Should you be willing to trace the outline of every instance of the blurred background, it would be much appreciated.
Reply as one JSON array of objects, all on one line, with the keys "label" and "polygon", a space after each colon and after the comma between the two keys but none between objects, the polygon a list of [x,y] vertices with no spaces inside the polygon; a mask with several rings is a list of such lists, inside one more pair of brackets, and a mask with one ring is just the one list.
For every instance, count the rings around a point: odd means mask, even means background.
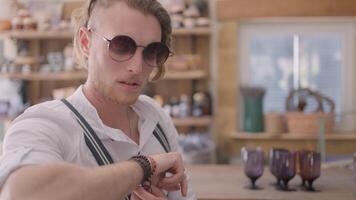
[{"label": "blurred background", "polygon": [[[176,55],[168,59],[166,66],[167,72],[163,79],[149,84],[143,92],[155,99],[172,118],[180,134],[179,142],[184,152],[185,161],[192,164],[227,163],[241,163],[240,151],[242,147],[261,147],[266,154],[270,148],[286,148],[290,150],[312,150],[321,152],[323,161],[327,162],[336,160],[349,159],[356,150],[356,94],[355,90],[356,36],[356,3],[352,1],[314,1],[248,0],[159,0],[171,14],[173,30],[173,49]],[[73,58],[73,32],[70,17],[72,11],[81,5],[82,0],[0,0],[0,74],[0,138],[2,138],[12,120],[30,106],[47,100],[64,98],[72,94],[77,86],[85,82],[86,72],[84,68],[76,64]]]}]

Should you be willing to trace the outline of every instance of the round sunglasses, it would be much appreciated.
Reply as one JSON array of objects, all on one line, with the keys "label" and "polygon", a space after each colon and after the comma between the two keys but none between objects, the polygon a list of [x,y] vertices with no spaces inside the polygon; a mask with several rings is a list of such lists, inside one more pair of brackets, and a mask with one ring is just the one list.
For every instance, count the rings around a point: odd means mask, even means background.
[{"label": "round sunglasses", "polygon": [[151,43],[146,46],[137,45],[134,39],[128,36],[124,35],[120,35],[116,36],[111,39],[102,36],[92,29],[87,30],[97,35],[103,39],[108,43],[108,49],[109,55],[114,61],[119,62],[123,62],[129,60],[134,56],[136,51],[138,47],[143,47],[143,59],[146,64],[152,67],[160,67],[165,63],[169,56],[172,56],[173,54],[168,47],[168,46],[161,42],[155,42]]}]

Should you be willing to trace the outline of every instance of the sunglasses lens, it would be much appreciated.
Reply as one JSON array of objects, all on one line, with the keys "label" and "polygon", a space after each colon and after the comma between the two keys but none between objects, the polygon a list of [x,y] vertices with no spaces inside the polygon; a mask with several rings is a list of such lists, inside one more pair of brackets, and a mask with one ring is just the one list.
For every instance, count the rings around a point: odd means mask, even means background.
[{"label": "sunglasses lens", "polygon": [[162,43],[158,42],[157,42],[149,44],[146,48],[145,48],[143,53],[144,59],[146,63],[147,64],[153,67],[161,66],[164,64],[168,57],[170,52],[168,47]]},{"label": "sunglasses lens", "polygon": [[135,41],[131,38],[127,36],[115,36],[111,41],[109,46],[109,50],[111,58],[117,61],[125,61],[130,59],[135,53],[137,47]]}]

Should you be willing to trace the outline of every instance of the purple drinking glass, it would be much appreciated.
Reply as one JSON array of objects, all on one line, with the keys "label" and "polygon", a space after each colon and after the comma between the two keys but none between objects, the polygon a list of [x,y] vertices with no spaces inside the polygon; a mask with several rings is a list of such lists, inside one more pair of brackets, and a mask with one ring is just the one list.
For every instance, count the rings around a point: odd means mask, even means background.
[{"label": "purple drinking glass", "polygon": [[259,189],[256,185],[256,183],[257,179],[263,175],[264,165],[264,153],[261,148],[251,149],[250,149],[243,147],[241,150],[241,155],[243,160],[244,166],[244,172],[246,176],[250,179],[251,183],[251,188],[249,189]]},{"label": "purple drinking glass", "polygon": [[290,189],[288,186],[288,182],[295,176],[296,172],[296,153],[287,151],[288,152],[282,151],[277,154],[276,155],[276,175],[277,179],[281,180],[280,188],[285,191],[294,191],[294,189]]},{"label": "purple drinking glass", "polygon": [[321,157],[320,153],[313,151],[308,151],[304,150],[299,152],[299,157],[300,175],[302,179],[303,183],[308,183],[308,186],[304,185],[307,191],[315,191],[315,190],[312,184],[319,177],[321,173]]},{"label": "purple drinking glass", "polygon": [[287,149],[279,148],[272,148],[271,150],[270,148],[269,155],[269,169],[272,175],[276,177],[277,180],[275,185],[278,186],[280,185],[280,182],[281,180],[277,178],[277,174],[276,172],[277,170],[276,168],[277,164],[276,166],[277,161],[276,163],[276,158],[279,157],[279,152],[288,152],[288,150]]}]

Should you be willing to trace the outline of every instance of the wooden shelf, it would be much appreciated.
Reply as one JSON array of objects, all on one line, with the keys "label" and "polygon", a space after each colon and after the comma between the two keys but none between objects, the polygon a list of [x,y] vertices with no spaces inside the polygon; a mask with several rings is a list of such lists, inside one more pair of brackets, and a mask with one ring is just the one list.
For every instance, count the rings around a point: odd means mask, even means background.
[{"label": "wooden shelf", "polygon": [[76,72],[66,72],[46,73],[31,73],[27,74],[19,73],[0,73],[0,78],[6,78],[23,80],[32,81],[43,81],[62,80],[62,81],[69,80],[85,80],[87,76],[86,72],[82,71],[78,71]]},{"label": "wooden shelf", "polygon": [[[12,31],[7,31],[0,33],[0,37],[5,38],[5,37],[9,37],[15,39],[72,39],[74,34],[73,32],[69,31],[20,31],[14,30]],[[195,28],[189,29],[183,28],[173,29],[173,35],[178,35],[176,36],[183,35],[210,35],[212,30],[208,27],[198,27],[200,28]]]},{"label": "wooden shelf", "polygon": [[211,125],[213,120],[211,116],[205,116],[201,117],[195,117],[177,118],[173,118],[173,123],[177,126],[183,127],[192,126],[207,126]]},{"label": "wooden shelf", "polygon": [[[285,133],[277,135],[276,134],[264,133],[253,133],[239,132],[230,137],[233,139],[240,140],[317,140],[319,135],[301,134],[295,134]],[[356,133],[332,133],[328,134],[325,134],[325,139],[328,140],[356,140]]]},{"label": "wooden shelf", "polygon": [[8,31],[0,34],[1,37],[9,37],[13,39],[69,39],[73,38],[73,34],[75,33],[68,31]]},{"label": "wooden shelf", "polygon": [[184,28],[173,29],[173,35],[201,35],[199,36],[204,35],[210,35],[211,33],[211,28],[209,27],[197,27],[199,28],[194,28],[190,29]]},{"label": "wooden shelf", "polygon": [[14,62],[17,66],[26,65],[34,65],[38,63],[38,59],[36,57],[28,56],[17,56],[14,61]]},{"label": "wooden shelf", "polygon": [[185,79],[203,79],[207,78],[207,73],[203,70],[188,70],[184,71],[169,71],[165,74],[164,79],[167,80]]}]

